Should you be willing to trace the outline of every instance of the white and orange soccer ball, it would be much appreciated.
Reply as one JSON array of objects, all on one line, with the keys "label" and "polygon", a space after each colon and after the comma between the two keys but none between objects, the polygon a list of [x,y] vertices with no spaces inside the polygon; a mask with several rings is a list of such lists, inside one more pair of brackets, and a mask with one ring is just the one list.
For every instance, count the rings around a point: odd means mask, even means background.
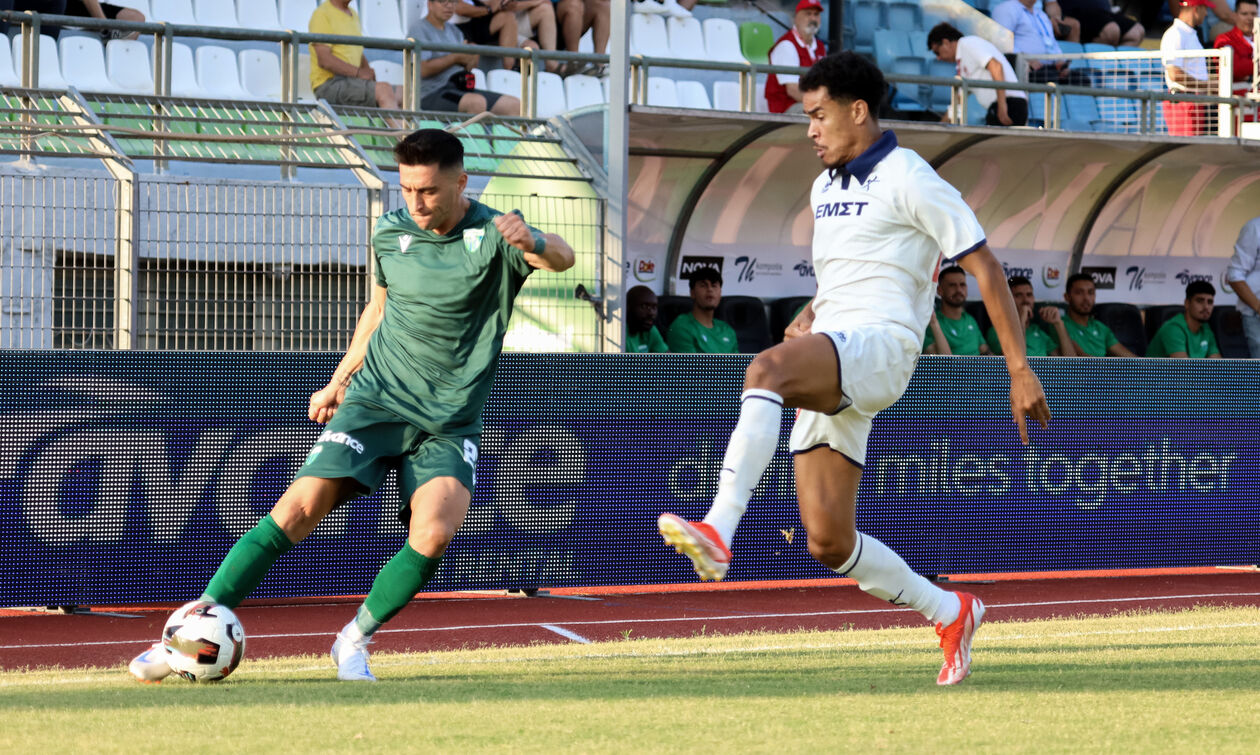
[{"label": "white and orange soccer ball", "polygon": [[166,653],[166,659],[173,672],[191,682],[210,682],[225,678],[235,670],[244,656],[246,641],[242,623],[231,610],[224,606],[208,601],[193,601],[182,606],[171,615],[163,629],[162,646]]}]

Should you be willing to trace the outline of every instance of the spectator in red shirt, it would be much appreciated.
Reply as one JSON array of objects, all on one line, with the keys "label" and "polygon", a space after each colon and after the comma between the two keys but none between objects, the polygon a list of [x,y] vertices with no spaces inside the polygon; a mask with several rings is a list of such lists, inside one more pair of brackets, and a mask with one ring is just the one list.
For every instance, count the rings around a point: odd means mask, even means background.
[{"label": "spectator in red shirt", "polygon": [[1235,26],[1217,37],[1213,47],[1218,48],[1229,47],[1233,49],[1233,76],[1235,93],[1242,93],[1249,90],[1254,74],[1253,53],[1253,25],[1257,15],[1258,0],[1236,0],[1234,12],[1235,18]]},{"label": "spectator in red shirt", "polygon": [[[769,61],[773,65],[810,67],[826,54],[825,44],[816,37],[820,25],[822,6],[819,0],[798,0],[794,15],[794,27],[782,36],[770,50]],[[765,91],[769,111],[773,113],[803,112],[801,101],[803,96],[798,89],[799,76],[787,74],[770,74],[766,82]]]}]

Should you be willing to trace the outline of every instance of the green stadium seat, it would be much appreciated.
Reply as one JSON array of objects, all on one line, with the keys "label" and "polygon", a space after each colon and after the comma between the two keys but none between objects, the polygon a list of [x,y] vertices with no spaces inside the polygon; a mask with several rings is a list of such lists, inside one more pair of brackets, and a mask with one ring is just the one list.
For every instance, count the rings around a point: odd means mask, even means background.
[{"label": "green stadium seat", "polygon": [[767,23],[749,21],[742,23],[739,28],[739,35],[741,51],[746,60],[755,63],[764,64],[769,62],[768,55],[775,42],[774,31]]}]

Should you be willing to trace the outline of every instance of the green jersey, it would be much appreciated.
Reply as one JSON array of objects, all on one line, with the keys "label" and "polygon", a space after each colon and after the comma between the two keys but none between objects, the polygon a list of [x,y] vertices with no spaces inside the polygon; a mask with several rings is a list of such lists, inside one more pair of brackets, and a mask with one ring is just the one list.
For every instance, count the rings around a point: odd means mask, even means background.
[{"label": "green jersey", "polygon": [[1220,353],[1213,333],[1207,323],[1202,323],[1198,333],[1192,333],[1189,329],[1184,313],[1171,318],[1162,325],[1153,338],[1147,349],[1147,357],[1167,357],[1176,352],[1184,352],[1191,358],[1203,358]]},{"label": "green jersey", "polygon": [[736,334],[730,325],[716,318],[712,328],[705,327],[691,313],[687,312],[675,318],[668,331],[667,339],[670,351],[681,353],[700,353],[721,354],[738,353],[738,346]]},{"label": "green jersey", "polygon": [[[944,317],[938,308],[936,312],[937,320],[953,355],[980,355],[980,347],[983,342],[983,336],[977,322],[971,315],[964,311],[957,320]],[[930,326],[925,334],[924,348],[936,342]]]},{"label": "green jersey", "polygon": [[627,333],[625,352],[630,353],[662,353],[668,351],[668,347],[657,329],[653,324],[648,330],[638,334]]},{"label": "green jersey", "polygon": [[[1059,347],[1057,341],[1037,324],[1030,322],[1025,331],[1026,356],[1048,356],[1051,352]],[[1002,355],[1002,351],[999,339],[995,328],[991,327],[986,336],[986,340],[992,352],[997,355]]]},{"label": "green jersey", "polygon": [[[473,200],[464,216],[452,230],[442,235],[418,227],[404,206],[378,218],[371,241],[376,261],[376,282],[388,289],[383,319],[372,335],[362,369],[354,376],[346,398],[386,409],[425,432],[446,436],[479,434],[482,409],[491,387],[514,299],[533,268],[524,260],[524,253],[506,242],[491,220],[501,213]],[[542,243],[541,233],[531,227],[537,243]]]},{"label": "green jersey", "polygon": [[1064,323],[1067,334],[1081,349],[1082,355],[1098,357],[1106,356],[1108,348],[1118,342],[1110,328],[1097,319],[1091,316],[1087,325],[1083,327],[1079,325],[1070,317],[1064,317]]}]

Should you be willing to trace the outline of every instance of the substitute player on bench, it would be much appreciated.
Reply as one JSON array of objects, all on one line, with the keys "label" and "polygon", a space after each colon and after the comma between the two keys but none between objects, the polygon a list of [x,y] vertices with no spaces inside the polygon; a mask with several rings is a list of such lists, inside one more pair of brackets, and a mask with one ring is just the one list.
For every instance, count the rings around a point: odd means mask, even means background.
[{"label": "substitute player on bench", "polygon": [[[201,598],[234,608],[255,589],[275,560],[312,532],[319,521],[341,503],[376,490],[391,467],[398,468],[401,519],[408,525],[408,538],[401,551],[382,567],[354,620],[341,629],[331,650],[341,680],[373,681],[366,647],[373,633],[400,610],[433,576],[448,544],[463,521],[471,501],[483,406],[490,390],[515,297],[534,268],[560,273],[574,265],[573,249],[560,237],[531,228],[516,213],[502,214],[462,195],[467,183],[460,140],[445,131],[429,129],[412,133],[394,147],[405,206],[379,217],[371,241],[377,263],[374,293],[360,318],[351,343],[328,385],[311,396],[308,417],[327,426],[291,485],[267,516],[231,548]],[[152,682],[171,672],[153,647],[131,662],[132,674]]]},{"label": "substitute player on bench", "polygon": [[1010,375],[1012,412],[1022,440],[1027,443],[1026,416],[1045,426],[1051,416],[1039,381],[1028,365],[1020,322],[1001,265],[988,248],[983,230],[962,196],[913,151],[898,147],[894,132],[881,132],[875,113],[887,86],[879,69],[856,54],[844,51],[818,61],[800,80],[810,139],[826,170],[813,183],[811,199],[815,219],[813,257],[818,280],[817,295],[788,327],[785,342],[759,354],[747,370],[739,418],[723,460],[717,496],[704,522],[692,523],[666,512],[658,520],[662,536],[690,557],[702,579],[722,579],[731,558],[728,546],[750,498],[777,445],[783,406],[801,409],[790,438],[801,515],[811,554],[827,567],[855,579],[864,591],[900,606],[914,608],[934,623],[946,656],[937,684],[957,684],[970,673],[970,643],[986,609],[972,594],[946,592],[915,572],[885,544],[855,530],[856,496],[873,416],[900,398],[913,371],[932,308],[932,277],[941,253],[975,277],[1001,343]]}]

